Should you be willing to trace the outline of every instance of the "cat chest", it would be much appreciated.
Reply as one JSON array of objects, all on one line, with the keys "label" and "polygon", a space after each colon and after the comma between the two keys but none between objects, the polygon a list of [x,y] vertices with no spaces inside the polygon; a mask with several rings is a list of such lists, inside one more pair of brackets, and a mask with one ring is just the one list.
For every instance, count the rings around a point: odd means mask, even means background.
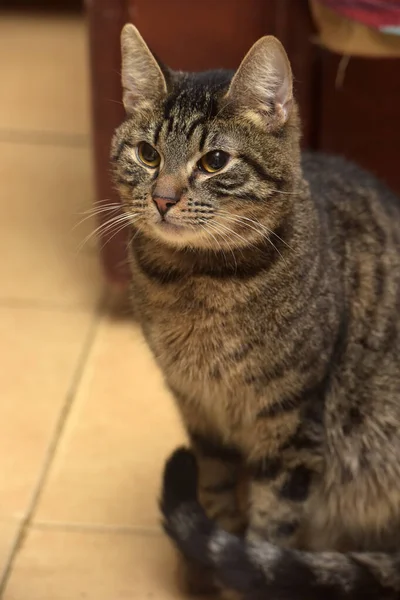
[{"label": "cat chest", "polygon": [[226,323],[222,325],[218,323],[216,319],[209,319],[208,323],[201,322],[195,317],[186,317],[182,314],[174,323],[162,322],[154,323],[148,327],[148,339],[151,347],[162,369],[167,377],[173,373],[178,374],[184,379],[189,379],[192,383],[212,381],[216,383],[222,380],[222,371],[225,379],[231,363],[243,344],[239,332],[232,331]]},{"label": "cat chest", "polygon": [[200,412],[208,422],[218,429],[225,431],[230,427],[235,427],[239,423],[244,424],[245,417],[243,409],[246,403],[243,394],[243,381],[246,370],[246,356],[243,332],[237,331],[226,323],[222,324],[213,319],[206,323],[200,323],[192,318],[185,319],[183,315],[180,322],[171,327],[167,324],[157,323],[148,328],[147,335],[149,343],[169,385],[177,397],[178,402],[183,401],[190,406],[189,413],[193,416]]}]

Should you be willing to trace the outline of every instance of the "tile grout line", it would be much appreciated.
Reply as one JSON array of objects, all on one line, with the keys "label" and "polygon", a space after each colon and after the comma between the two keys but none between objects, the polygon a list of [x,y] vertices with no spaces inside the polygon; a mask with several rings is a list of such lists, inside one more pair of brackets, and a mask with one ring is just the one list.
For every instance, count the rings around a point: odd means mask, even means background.
[{"label": "tile grout line", "polygon": [[32,525],[32,529],[44,531],[59,531],[77,533],[93,533],[101,535],[104,534],[110,534],[136,536],[150,536],[161,537],[164,535],[161,526],[158,528],[154,526],[139,526],[109,525],[69,522],[61,522],[35,521]]},{"label": "tile grout line", "polygon": [[68,389],[50,441],[47,449],[42,468],[40,472],[27,509],[26,514],[22,520],[21,525],[13,543],[4,567],[0,576],[0,599],[2,598],[7,586],[15,559],[24,540],[33,517],[46,481],[53,463],[58,443],[62,435],[76,395],[83,377],[88,360],[98,332],[98,327],[102,316],[105,303],[104,295],[95,309],[90,327],[78,358],[76,367],[72,375],[71,382]]},{"label": "tile grout line", "polygon": [[43,132],[38,130],[33,130],[25,129],[21,130],[15,129],[5,129],[0,127],[0,143],[8,143],[32,145],[39,145],[62,146],[70,148],[83,148],[90,147],[90,133],[75,133],[71,134],[66,132],[47,131]]},{"label": "tile grout line", "polygon": [[0,296],[0,310],[5,309],[28,310],[46,311],[64,313],[73,313],[86,311],[93,308],[96,312],[96,302],[93,302],[92,306],[84,302],[80,302],[65,304],[58,302],[47,302],[40,299],[32,298],[16,298],[9,297],[1,298]]}]

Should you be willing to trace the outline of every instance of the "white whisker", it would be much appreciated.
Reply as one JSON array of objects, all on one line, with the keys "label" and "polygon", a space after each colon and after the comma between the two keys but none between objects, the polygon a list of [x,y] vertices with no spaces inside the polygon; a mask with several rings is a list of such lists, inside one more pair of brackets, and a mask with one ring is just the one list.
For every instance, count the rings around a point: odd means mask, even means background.
[{"label": "white whisker", "polygon": [[248,222],[257,227],[257,228],[260,233],[264,231],[269,235],[273,235],[289,248],[290,250],[294,251],[293,247],[291,246],[282,238],[275,232],[263,224],[255,220],[240,215],[232,214],[226,211],[221,211],[221,214],[226,215],[226,216],[236,220],[238,222],[242,222],[244,226],[246,224],[244,221]]},{"label": "white whisker", "polygon": [[103,235],[111,231],[122,223],[126,226],[131,222],[133,217],[136,216],[135,214],[131,215],[119,214],[105,222],[101,224],[88,234],[80,244],[78,248],[79,253],[85,245],[95,236]]},{"label": "white whisker", "polygon": [[[106,245],[115,237],[126,228],[126,223],[124,222],[123,224],[118,227],[117,228],[115,231],[113,231],[111,235],[106,239],[102,245],[101,244],[100,250],[103,250]],[[132,221],[129,222],[132,223]]]},{"label": "white whisker", "polygon": [[[228,233],[235,236],[244,243],[245,246],[250,246],[256,249],[257,248],[255,244],[251,242],[244,237],[239,234],[232,229],[221,223],[218,223],[218,226],[223,227],[227,232]],[[227,220],[226,217],[225,218],[222,214],[222,219]]]},{"label": "white whisker", "polygon": [[77,213],[82,216],[89,215],[89,216],[104,212],[108,210],[119,210],[123,207],[119,204],[112,204],[108,205],[105,205],[97,207],[93,207],[84,211]]},{"label": "white whisker", "polygon": [[[228,267],[228,263],[226,254],[222,245],[214,235],[207,229],[209,228],[211,229],[223,237],[223,238],[225,242],[225,236],[219,232],[217,228],[210,223],[207,223],[207,227],[203,227],[204,230],[210,235],[217,245],[218,248],[221,252],[225,260],[226,267]],[[237,271],[237,263],[236,258],[233,251],[230,247],[229,243],[227,244],[228,248],[232,254],[235,264]],[[216,249],[211,248],[212,249],[216,255]]]},{"label": "white whisker", "polygon": [[88,220],[93,219],[98,216],[108,212],[111,214],[116,212],[120,213],[120,207],[111,208],[107,207],[104,208],[88,211],[85,213],[80,213],[88,215],[86,216],[80,220],[72,227],[72,231],[73,231],[78,227]]},{"label": "white whisker", "polygon": [[[244,256],[241,246],[231,246],[231,240],[229,235],[238,235],[229,228],[219,223],[214,222],[212,225],[214,231],[223,238],[224,243],[226,244],[228,249],[231,253],[235,263],[236,271],[238,267],[237,260],[234,250],[240,253],[242,257]],[[212,224],[207,224],[210,225]]]},{"label": "white whisker", "polygon": [[[222,214],[221,217],[228,221],[239,223],[258,233],[263,233],[263,231],[254,227],[250,224],[237,218],[235,218],[231,215]],[[288,265],[286,260],[282,254],[270,238],[269,235],[275,232],[269,231],[265,231],[265,237],[279,255],[285,263],[287,267]],[[250,244],[254,246],[255,248],[254,244]]]}]

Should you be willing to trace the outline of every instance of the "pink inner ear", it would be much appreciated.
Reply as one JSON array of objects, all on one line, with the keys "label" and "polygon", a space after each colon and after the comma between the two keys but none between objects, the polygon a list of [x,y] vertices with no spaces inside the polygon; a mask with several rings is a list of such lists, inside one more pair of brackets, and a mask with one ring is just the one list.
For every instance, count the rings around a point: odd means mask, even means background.
[{"label": "pink inner ear", "polygon": [[130,91],[128,91],[125,89],[123,93],[123,101],[124,107],[127,113],[131,112],[134,109],[138,102],[138,97],[134,92]]},{"label": "pink inner ear", "polygon": [[283,121],[287,120],[291,111],[293,103],[293,99],[289,97],[283,104],[279,104],[279,110],[282,111],[282,115]]},{"label": "pink inner ear", "polygon": [[[231,87],[230,92],[244,108],[255,108],[270,119],[269,128],[283,125],[290,115],[293,100],[292,93],[292,78],[290,65],[284,50],[277,40],[266,39],[259,40],[245,58],[234,77]],[[270,113],[273,107],[273,114]]]},{"label": "pink inner ear", "polygon": [[282,105],[283,109],[287,111],[286,117],[289,114],[292,100],[292,77],[290,69],[287,62],[280,52],[274,52],[273,55],[274,67],[277,74],[279,84],[278,85],[275,91],[275,103]]}]

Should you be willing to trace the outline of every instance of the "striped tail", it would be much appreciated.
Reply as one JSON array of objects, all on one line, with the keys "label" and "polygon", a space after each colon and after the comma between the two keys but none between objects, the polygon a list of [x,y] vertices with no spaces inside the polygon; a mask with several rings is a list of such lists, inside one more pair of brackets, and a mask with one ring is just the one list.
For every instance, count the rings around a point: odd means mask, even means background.
[{"label": "striped tail", "polygon": [[165,531],[184,555],[203,566],[214,570],[216,579],[222,587],[236,591],[247,600],[400,600],[400,554],[362,553],[343,554],[335,552],[312,553],[280,548],[265,541],[251,542],[225,532],[209,519],[197,500],[197,462],[189,450],[182,448],[177,450],[167,462],[164,473],[161,507]]}]

